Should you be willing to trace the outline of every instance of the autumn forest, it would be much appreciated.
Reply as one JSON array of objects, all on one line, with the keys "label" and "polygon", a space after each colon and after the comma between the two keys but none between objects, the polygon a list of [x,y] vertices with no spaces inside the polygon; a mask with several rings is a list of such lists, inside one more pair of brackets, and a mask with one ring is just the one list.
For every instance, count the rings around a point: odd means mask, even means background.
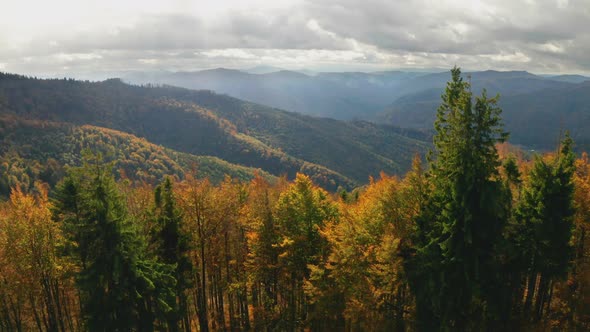
[{"label": "autumn forest", "polygon": [[[62,126],[48,122],[34,126],[59,133],[35,139],[67,153],[53,156],[50,162],[21,160],[19,149],[3,155],[0,188],[5,197],[0,204],[0,331],[481,331],[586,331],[590,326],[590,158],[579,150],[566,130],[552,152],[539,154],[525,151],[508,143],[497,96],[474,95],[458,68],[454,68],[438,108],[431,145],[414,142],[428,135],[362,127],[376,137],[398,137],[414,144],[416,153],[405,175],[372,175],[367,185],[355,185],[358,170],[333,172],[318,166],[300,167],[299,161],[275,150],[264,153],[265,163],[277,160],[270,172],[245,167],[237,168],[218,159],[199,159],[89,126],[61,131]],[[158,158],[132,159],[135,150],[115,151],[107,140],[132,141]],[[67,136],[94,142],[66,149]],[[242,140],[228,121],[214,120],[215,124]],[[23,125],[4,118],[3,133]],[[216,115],[192,110],[210,120]],[[19,117],[30,112],[13,112]]]}]

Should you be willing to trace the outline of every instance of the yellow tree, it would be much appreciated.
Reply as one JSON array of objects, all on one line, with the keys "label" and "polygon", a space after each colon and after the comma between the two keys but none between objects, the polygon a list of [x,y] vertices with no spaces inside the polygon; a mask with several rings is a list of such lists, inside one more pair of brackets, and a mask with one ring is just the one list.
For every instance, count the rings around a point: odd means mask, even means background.
[{"label": "yellow tree", "polygon": [[572,240],[574,251],[572,266],[570,272],[567,282],[560,285],[556,290],[556,295],[557,299],[556,304],[558,310],[561,314],[557,323],[563,329],[568,328],[574,330],[590,330],[590,162],[587,153],[583,153],[581,158],[576,160],[576,170],[574,176],[575,191],[574,196],[576,211],[574,222],[574,228]]},{"label": "yellow tree", "polygon": [[195,271],[194,304],[201,330],[228,328],[234,330],[249,329],[248,299],[246,286],[245,263],[247,255],[246,234],[240,223],[240,215],[246,196],[243,184],[228,177],[216,187],[207,180],[199,180],[189,175],[178,187],[177,195],[180,207],[193,244],[190,255]]},{"label": "yellow tree", "polygon": [[304,283],[310,276],[310,266],[316,266],[323,262],[328,253],[327,241],[320,234],[320,229],[325,225],[336,221],[338,214],[337,208],[326,191],[314,185],[308,176],[297,174],[295,181],[281,194],[275,208],[275,215],[279,233],[279,252],[278,261],[280,272],[280,286],[287,290],[284,294],[287,315],[284,319],[285,326],[281,329],[292,330],[308,326],[316,330],[326,328],[328,309],[332,310],[338,305],[331,302],[331,308],[319,303],[312,294],[305,294]]},{"label": "yellow tree", "polygon": [[287,180],[283,177],[277,184],[271,185],[262,176],[257,176],[249,183],[247,200],[242,210],[241,217],[241,225],[246,230],[248,255],[245,267],[252,299],[254,324],[253,328],[258,331],[271,331],[276,329],[282,315],[281,311],[282,307],[279,303],[279,270],[278,266],[279,246],[279,239],[278,226],[274,213],[274,209],[280,194],[287,187]]},{"label": "yellow tree", "polygon": [[7,203],[3,205],[0,214],[0,271],[2,287],[0,287],[0,327],[6,330],[23,330],[62,331],[78,329],[78,313],[75,309],[78,301],[74,287],[73,281],[70,277],[73,267],[67,260],[60,256],[58,252],[64,243],[64,238],[57,223],[52,220],[46,189],[38,184],[36,187],[38,194],[24,194],[18,186],[14,188]]},{"label": "yellow tree", "polygon": [[177,194],[182,215],[186,218],[185,223],[189,229],[193,246],[190,254],[194,269],[194,278],[195,282],[194,293],[194,307],[197,317],[199,326],[199,330],[204,332],[209,331],[209,292],[208,288],[207,271],[209,263],[208,256],[210,253],[210,240],[215,232],[211,219],[211,211],[215,208],[214,193],[214,187],[207,179],[200,180],[189,174],[184,181],[179,184]]},{"label": "yellow tree", "polygon": [[322,234],[329,240],[331,251],[325,273],[329,273],[339,289],[343,292],[347,304],[344,313],[349,330],[374,330],[379,329],[404,331],[407,327],[407,322],[412,319],[411,314],[413,302],[407,283],[403,265],[405,256],[409,247],[409,237],[414,229],[413,219],[419,213],[423,200],[426,183],[423,176],[419,157],[414,160],[413,168],[403,181],[382,174],[380,180],[371,182],[360,195],[359,200],[352,204],[340,203],[340,223],[328,225]]}]

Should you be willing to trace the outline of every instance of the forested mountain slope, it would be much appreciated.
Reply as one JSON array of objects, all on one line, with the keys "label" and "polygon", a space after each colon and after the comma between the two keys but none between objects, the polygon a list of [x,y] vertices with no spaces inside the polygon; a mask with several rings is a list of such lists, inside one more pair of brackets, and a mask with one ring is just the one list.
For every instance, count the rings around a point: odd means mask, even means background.
[{"label": "forested mountain slope", "polygon": [[28,119],[104,127],[128,133],[177,151],[197,155],[206,155],[218,157],[229,162],[262,169],[274,175],[286,174],[292,178],[298,171],[309,174],[313,179],[327,188],[334,189],[339,186],[350,187],[368,181],[368,176],[384,171],[388,173],[399,173],[408,169],[413,154],[424,152],[428,146],[428,135],[419,132],[361,122],[345,122],[306,116],[274,109],[206,91],[194,91],[170,87],[144,87],[128,85],[116,79],[96,83],[71,80],[38,80],[15,75],[3,74],[0,78],[0,96],[3,112]]},{"label": "forested mountain slope", "polygon": [[163,177],[167,175],[182,179],[185,173],[192,173],[198,178],[207,178],[214,183],[220,183],[227,174],[235,179],[246,180],[252,179],[256,173],[271,181],[275,178],[261,169],[255,169],[229,163],[216,157],[194,155],[178,152],[150,143],[144,139],[114,130],[87,125],[79,126],[63,123],[35,120],[27,120],[13,116],[3,115],[0,120],[0,195],[8,196],[10,187],[21,185],[23,190],[31,189],[35,180],[41,180],[53,186],[64,174],[67,166],[80,166],[84,151],[88,149],[96,153],[100,152],[106,162],[112,162],[120,177],[152,184],[158,183]]}]

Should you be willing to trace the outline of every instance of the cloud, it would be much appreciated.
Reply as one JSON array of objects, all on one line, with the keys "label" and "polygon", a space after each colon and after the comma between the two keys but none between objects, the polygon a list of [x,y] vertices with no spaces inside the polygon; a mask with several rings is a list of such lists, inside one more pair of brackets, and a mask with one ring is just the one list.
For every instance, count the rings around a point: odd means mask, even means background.
[{"label": "cloud", "polygon": [[51,9],[58,22],[61,13],[62,21],[55,23],[46,17],[39,21],[28,21],[26,16],[10,19],[10,27],[0,24],[0,60],[5,69],[28,73],[54,73],[100,70],[104,71],[153,69],[188,70],[218,66],[233,67],[267,64],[290,68],[377,70],[391,68],[427,67],[450,67],[456,64],[469,69],[521,69],[539,72],[590,72],[590,0],[531,0],[525,1],[503,0],[493,1],[365,0],[361,2],[354,0],[281,0],[270,5],[264,1],[218,1],[196,6],[187,5],[187,1],[171,1],[166,8],[159,2],[132,3],[116,12],[95,2],[91,10],[75,5],[73,13],[65,13],[69,1],[60,0]]}]

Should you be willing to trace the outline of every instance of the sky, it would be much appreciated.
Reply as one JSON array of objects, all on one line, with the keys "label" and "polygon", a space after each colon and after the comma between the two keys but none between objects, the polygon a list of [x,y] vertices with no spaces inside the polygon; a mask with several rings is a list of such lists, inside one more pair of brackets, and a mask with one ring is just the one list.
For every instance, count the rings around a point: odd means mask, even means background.
[{"label": "sky", "polygon": [[82,76],[100,72],[106,75],[129,71],[187,71],[221,67],[242,69],[259,66],[274,66],[292,70],[337,71],[362,71],[430,69],[445,69],[456,65],[468,70],[525,70],[536,73],[555,74],[590,74],[590,0],[497,0],[493,1],[439,0],[217,0],[210,1],[168,0],[96,0],[0,0],[0,71],[42,76]]}]

